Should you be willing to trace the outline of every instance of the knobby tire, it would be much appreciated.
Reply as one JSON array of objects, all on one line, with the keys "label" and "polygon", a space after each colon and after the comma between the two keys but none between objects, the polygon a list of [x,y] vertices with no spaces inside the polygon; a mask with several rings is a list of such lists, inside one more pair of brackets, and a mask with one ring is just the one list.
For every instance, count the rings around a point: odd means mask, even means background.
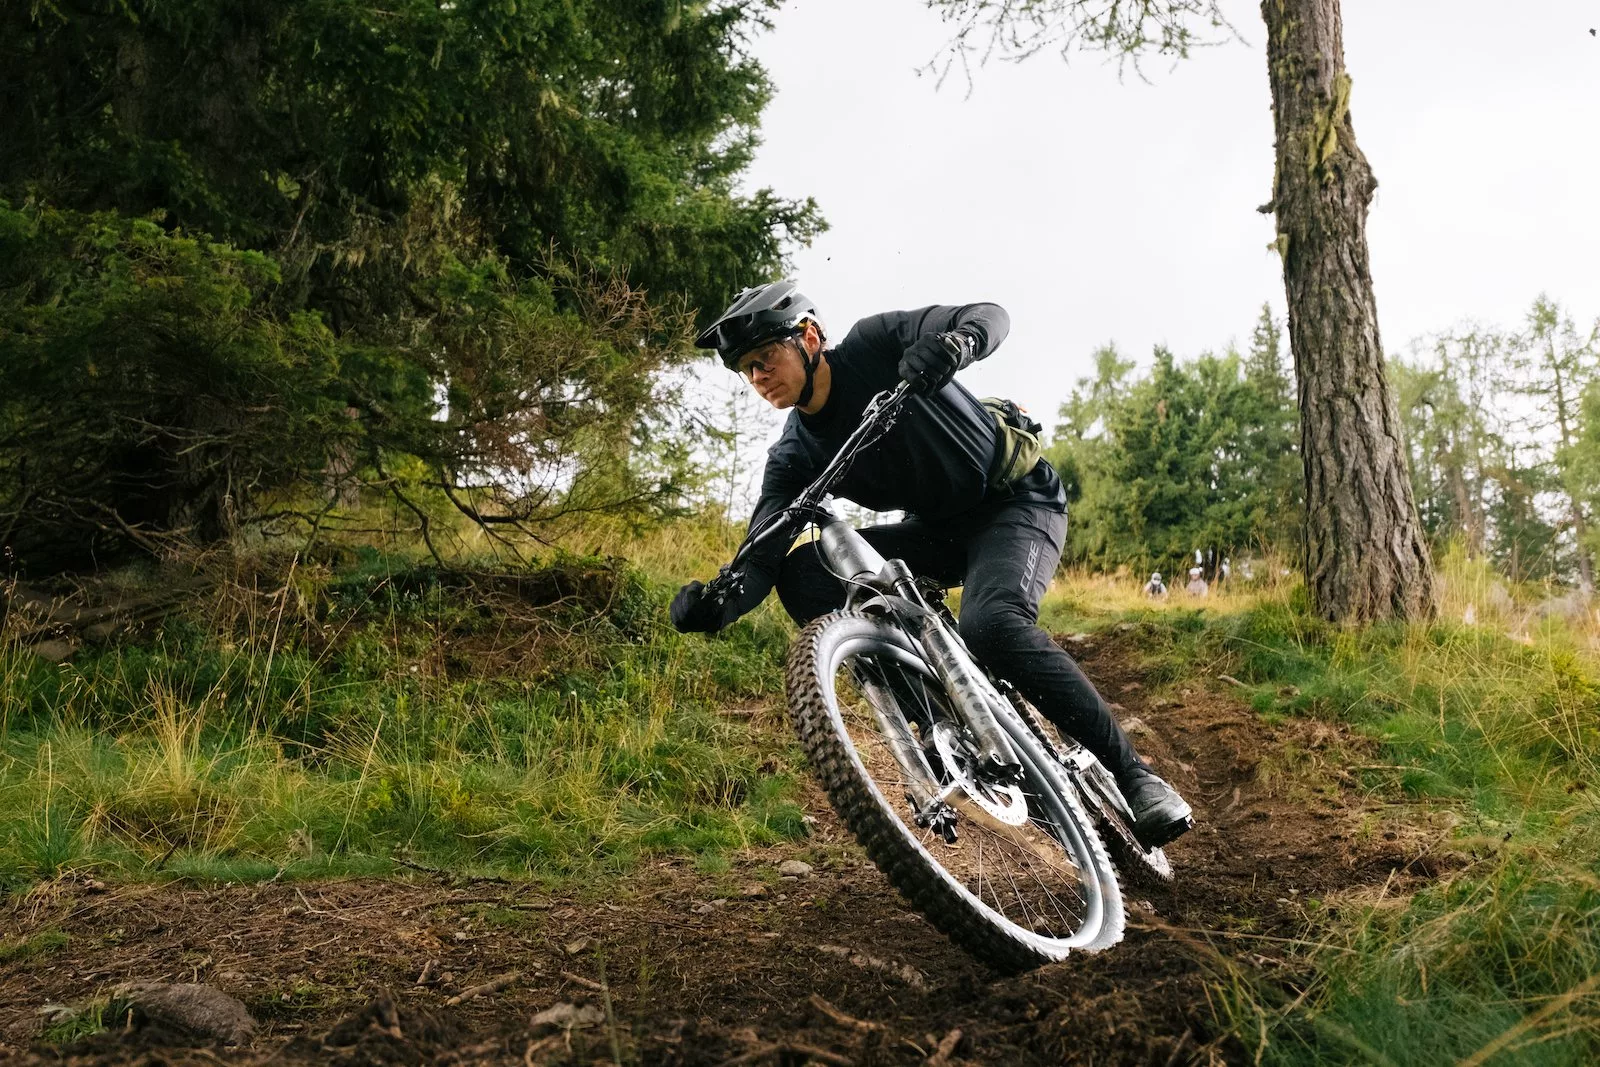
[{"label": "knobby tire", "polygon": [[786,676],[788,702],[800,740],[831,803],[872,859],[913,907],[970,954],[1002,973],[1019,973],[1063,958],[1072,951],[1098,951],[1122,939],[1125,915],[1115,870],[1068,774],[1029,736],[1030,753],[1023,753],[1032,786],[1051,791],[1073,826],[1062,834],[1078,839],[1063,850],[1098,895],[1101,913],[1094,930],[1081,929],[1071,938],[1054,938],[1024,932],[962,885],[918,839],[920,832],[902,821],[910,806],[900,797],[884,797],[851,742],[834,689],[836,673],[848,656],[878,653],[920,654],[897,626],[878,618],[844,610],[815,619],[802,630],[790,652]]},{"label": "knobby tire", "polygon": [[[1080,795],[1100,834],[1102,841],[1118,870],[1131,884],[1147,888],[1161,888],[1172,885],[1175,875],[1169,859],[1161,848],[1145,848],[1133,832],[1133,818],[1119,792],[1112,776],[1096,761],[1080,778],[1081,787]],[[1040,743],[1064,761],[1067,747],[1060,740],[1055,730],[1035,707],[1019,694],[1013,694],[1013,704]]]}]

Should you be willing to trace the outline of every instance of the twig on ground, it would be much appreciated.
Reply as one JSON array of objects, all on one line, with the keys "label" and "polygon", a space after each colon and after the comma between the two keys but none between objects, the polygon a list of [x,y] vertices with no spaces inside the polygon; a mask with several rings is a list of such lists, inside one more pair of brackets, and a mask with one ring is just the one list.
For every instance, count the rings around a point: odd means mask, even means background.
[{"label": "twig on ground", "polygon": [[1192,1029],[1186,1028],[1178,1041],[1174,1046],[1165,1063],[1165,1067],[1175,1067],[1179,1063],[1180,1057],[1190,1042],[1193,1036]]},{"label": "twig on ground", "polygon": [[1231,675],[1225,674],[1220,674],[1216,677],[1221,681],[1238,688],[1245,688],[1246,684]]},{"label": "twig on ground", "polygon": [[823,944],[818,946],[818,950],[828,955],[844,959],[855,966],[895,977],[916,990],[925,992],[931,987],[923,974],[911,966],[872,956],[843,946]]},{"label": "twig on ground", "polygon": [[561,977],[578,985],[596,992],[604,992],[606,988],[600,983],[568,971],[559,972]]},{"label": "twig on ground", "polygon": [[391,855],[390,860],[400,866],[443,877],[450,877],[449,873],[439,868],[425,865],[408,860],[396,855]]},{"label": "twig on ground", "polygon": [[963,1035],[961,1028],[955,1028],[948,1032],[938,1045],[937,1049],[925,1062],[925,1067],[947,1067],[951,1062],[951,1058]]},{"label": "twig on ground", "polygon": [[521,975],[522,971],[513,971],[476,986],[471,987],[454,996],[447,999],[446,1004],[451,1006],[505,989],[516,981]]},{"label": "twig on ground", "polygon": [[[396,854],[392,854],[387,858],[398,865],[454,881],[467,884],[484,883],[511,885],[515,884],[511,879],[494,875],[468,875],[423,864],[404,858]],[[451,903],[449,900],[441,903]]]},{"label": "twig on ground", "polygon": [[883,1029],[881,1024],[853,1017],[840,1010],[818,994],[814,993],[809,998],[810,1004],[829,1019],[842,1026],[862,1032],[871,1032]]}]

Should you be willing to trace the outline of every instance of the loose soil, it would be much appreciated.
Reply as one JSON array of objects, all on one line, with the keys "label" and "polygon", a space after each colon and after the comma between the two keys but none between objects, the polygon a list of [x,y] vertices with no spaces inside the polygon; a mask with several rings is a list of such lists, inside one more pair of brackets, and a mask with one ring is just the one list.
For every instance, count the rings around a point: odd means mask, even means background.
[{"label": "loose soil", "polygon": [[[200,887],[185,883],[104,887],[87,879],[61,880],[0,908],[0,928],[9,936],[57,929],[69,935],[65,946],[0,966],[0,1061],[28,1064],[611,1064],[1190,1064],[1248,1062],[1254,1054],[1218,1030],[1213,988],[1235,970],[1291,992],[1298,972],[1292,950],[1313,912],[1414,887],[1440,869],[1423,833],[1356,789],[1345,767],[1361,760],[1362,743],[1336,727],[1300,720],[1268,725],[1218,680],[1152,696],[1131,654],[1112,636],[1067,644],[1122,715],[1141,750],[1194,803],[1198,828],[1168,849],[1178,876],[1174,887],[1127,886],[1130,932],[1122,945],[1016,977],[989,974],[913,913],[854,845],[818,791],[807,797],[813,835],[791,847],[739,854],[725,872],[705,873],[686,860],[647,864],[613,885],[576,892],[483,881],[462,884],[420,871],[411,879]],[[206,983],[240,998],[260,1025],[248,1049],[187,1048],[176,1034],[117,1029],[59,1049],[38,1044],[44,1004],[84,1004],[134,980]],[[778,864],[796,858],[813,865],[808,876],[781,878]],[[451,1004],[452,997],[515,972],[504,986]],[[566,1022],[538,1014],[565,1003]]]}]

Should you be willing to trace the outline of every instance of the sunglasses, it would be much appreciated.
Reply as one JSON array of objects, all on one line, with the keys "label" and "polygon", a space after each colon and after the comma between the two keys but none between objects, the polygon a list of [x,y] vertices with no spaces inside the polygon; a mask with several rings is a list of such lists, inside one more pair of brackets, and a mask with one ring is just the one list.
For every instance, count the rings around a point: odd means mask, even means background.
[{"label": "sunglasses", "polygon": [[769,374],[775,372],[778,359],[795,343],[787,340],[778,351],[769,355],[762,359],[741,359],[737,365],[738,373],[752,380],[757,373]]}]

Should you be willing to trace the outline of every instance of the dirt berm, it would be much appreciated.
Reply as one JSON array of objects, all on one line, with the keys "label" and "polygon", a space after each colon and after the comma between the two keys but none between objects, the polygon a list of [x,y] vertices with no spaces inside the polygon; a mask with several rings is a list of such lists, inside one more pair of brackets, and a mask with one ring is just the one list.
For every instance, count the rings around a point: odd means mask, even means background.
[{"label": "dirt berm", "polygon": [[[687,861],[646,864],[619,884],[577,895],[488,880],[462,885],[419,871],[413,879],[207,887],[180,883],[106,888],[85,879],[60,881],[4,906],[0,927],[11,932],[64,931],[67,944],[0,972],[0,1062],[87,1064],[771,1064],[1170,1064],[1248,1062],[1255,1052],[1219,1032],[1207,988],[1233,964],[1260,981],[1292,987],[1296,973],[1285,949],[1305,931],[1307,901],[1334,902],[1384,887],[1394,893],[1432,873],[1418,839],[1384,823],[1383,807],[1342,789],[1340,764],[1360,743],[1323,723],[1265,724],[1214,680],[1154,701],[1113,639],[1071,646],[1109,699],[1119,702],[1140,746],[1194,802],[1199,828],[1170,849],[1179,878],[1173,889],[1128,888],[1131,928],[1123,945],[1014,978],[998,978],[972,962],[911,911],[851,843],[817,792],[808,796],[813,836],[789,849],[740,854],[726,872],[702,873]],[[251,1046],[235,1049],[185,1047],[173,1034],[121,1027],[60,1049],[37,1045],[44,1004],[84,1004],[132,980],[205,983],[239,998],[259,1023]],[[781,877],[777,867],[791,858],[810,864],[809,873]]]}]

